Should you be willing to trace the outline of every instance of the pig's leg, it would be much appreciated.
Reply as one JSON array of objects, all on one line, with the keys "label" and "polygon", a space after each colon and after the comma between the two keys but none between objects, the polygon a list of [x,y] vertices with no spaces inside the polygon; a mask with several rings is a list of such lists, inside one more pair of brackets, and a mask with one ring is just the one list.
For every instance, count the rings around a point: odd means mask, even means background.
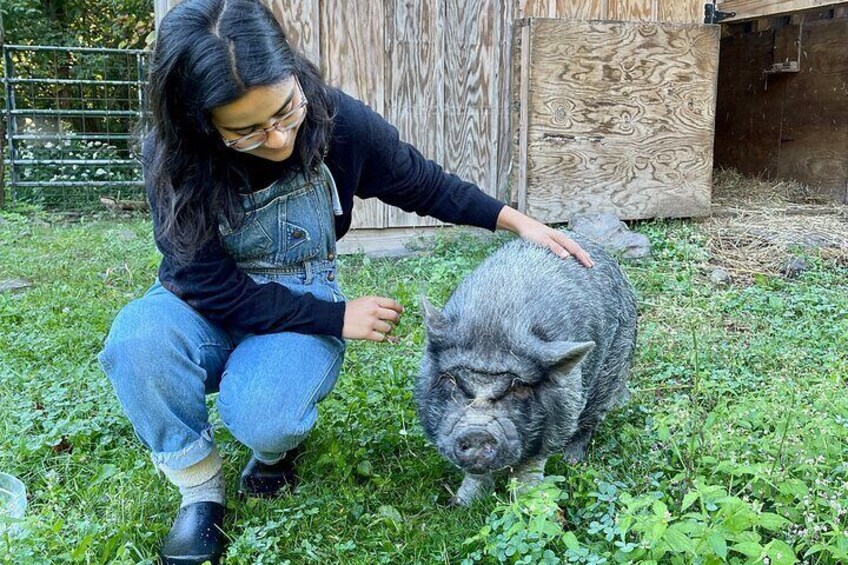
[{"label": "pig's leg", "polygon": [[620,407],[624,406],[631,400],[632,394],[628,387],[627,387],[626,383],[622,383],[622,384],[618,391],[616,400],[615,404]]},{"label": "pig's leg", "polygon": [[490,475],[478,475],[466,474],[462,483],[456,494],[451,501],[452,505],[465,506],[470,505],[472,501],[485,495],[494,487],[494,478]]},{"label": "pig's leg", "polygon": [[517,468],[511,473],[511,477],[516,479],[518,483],[518,492],[523,492],[527,488],[538,484],[542,482],[544,478],[544,471],[547,460],[547,458],[537,460],[528,462]]},{"label": "pig's leg", "polygon": [[580,428],[574,436],[572,436],[565,448],[564,453],[566,462],[572,464],[576,464],[584,460],[586,456],[589,444],[593,434],[594,428]]}]

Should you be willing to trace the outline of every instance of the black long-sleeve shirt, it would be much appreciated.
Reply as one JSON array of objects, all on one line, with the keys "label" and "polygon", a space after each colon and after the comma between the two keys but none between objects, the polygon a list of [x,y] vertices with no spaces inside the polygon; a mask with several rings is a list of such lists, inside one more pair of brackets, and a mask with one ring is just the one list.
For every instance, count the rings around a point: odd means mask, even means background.
[{"label": "black long-sleeve shirt", "polygon": [[[340,239],[349,230],[355,195],[363,199],[375,197],[388,204],[450,223],[470,225],[495,231],[497,218],[504,204],[483,192],[476,186],[446,172],[435,162],[425,159],[416,148],[399,140],[398,131],[363,103],[335,89],[330,89],[331,99],[336,111],[329,149],[325,161],[336,183],[344,214],[335,218],[336,238]],[[345,304],[322,301],[311,294],[296,296],[279,283],[259,284],[240,270],[217,238],[210,241],[188,263],[175,260],[168,241],[157,238],[156,243],[163,256],[159,271],[160,282],[209,320],[225,328],[260,334],[288,331],[341,337]],[[283,164],[248,156],[251,188],[264,188],[278,178],[285,168]],[[155,226],[161,220],[152,187],[147,187]],[[142,163],[148,162],[143,152]]]}]

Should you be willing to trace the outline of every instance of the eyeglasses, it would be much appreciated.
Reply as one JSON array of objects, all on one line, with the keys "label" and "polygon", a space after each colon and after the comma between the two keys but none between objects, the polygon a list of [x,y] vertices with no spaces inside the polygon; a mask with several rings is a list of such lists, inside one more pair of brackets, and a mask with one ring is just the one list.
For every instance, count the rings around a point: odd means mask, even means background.
[{"label": "eyeglasses", "polygon": [[271,125],[235,139],[223,140],[226,147],[242,152],[247,152],[256,149],[261,146],[266,142],[268,134],[272,129],[282,133],[295,129],[304,121],[306,114],[306,108],[308,101],[296,76],[295,80],[299,94],[300,99],[293,109],[273,122]]}]

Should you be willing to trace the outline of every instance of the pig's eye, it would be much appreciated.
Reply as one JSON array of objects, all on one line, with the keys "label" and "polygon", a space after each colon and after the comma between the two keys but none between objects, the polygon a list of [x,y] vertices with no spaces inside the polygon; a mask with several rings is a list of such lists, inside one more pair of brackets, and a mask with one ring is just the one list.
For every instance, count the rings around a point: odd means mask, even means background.
[{"label": "pig's eye", "polygon": [[520,400],[525,400],[529,398],[533,395],[533,388],[529,385],[525,383],[519,381],[515,381],[509,389],[508,394],[514,398]]},{"label": "pig's eye", "polygon": [[446,373],[446,374],[441,375],[439,379],[438,384],[448,390],[453,390],[457,388],[457,382],[455,378],[451,375]]}]

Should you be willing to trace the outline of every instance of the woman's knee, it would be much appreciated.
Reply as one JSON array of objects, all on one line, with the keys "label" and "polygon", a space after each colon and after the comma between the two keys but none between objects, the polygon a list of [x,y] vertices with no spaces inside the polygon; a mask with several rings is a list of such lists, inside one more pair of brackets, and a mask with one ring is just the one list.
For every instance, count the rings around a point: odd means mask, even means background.
[{"label": "woman's knee", "polygon": [[272,414],[265,413],[263,417],[258,414],[251,416],[243,415],[234,420],[222,418],[233,436],[242,443],[256,452],[272,454],[278,454],[286,452],[299,444],[309,435],[315,424],[317,417],[317,409],[313,406],[300,418],[279,412]]},{"label": "woman's knee", "polygon": [[158,308],[155,301],[140,299],[128,304],[119,312],[113,323],[102,350],[99,354],[98,358],[105,373],[112,380],[130,378],[143,374],[145,378],[155,378],[154,366],[163,364],[174,352],[177,341],[175,337],[175,328],[164,322],[168,318],[163,318],[165,312]]},{"label": "woman's knee", "polygon": [[169,376],[180,372],[180,368],[200,367],[211,373],[220,368],[231,348],[223,335],[212,335],[218,332],[211,328],[205,331],[197,313],[182,311],[189,307],[180,304],[176,297],[159,294],[146,296],[128,303],[116,316],[103,348],[98,357],[104,371],[111,380],[141,377],[154,386],[159,375]]},{"label": "woman's knee", "polygon": [[[309,401],[306,405],[294,409],[274,400],[275,395],[245,394],[232,402],[224,402],[219,395],[218,410],[224,424],[236,439],[256,452],[267,453],[282,453],[294,447],[303,441],[314,427],[317,420],[317,400]],[[233,376],[225,374],[223,383]]]}]

